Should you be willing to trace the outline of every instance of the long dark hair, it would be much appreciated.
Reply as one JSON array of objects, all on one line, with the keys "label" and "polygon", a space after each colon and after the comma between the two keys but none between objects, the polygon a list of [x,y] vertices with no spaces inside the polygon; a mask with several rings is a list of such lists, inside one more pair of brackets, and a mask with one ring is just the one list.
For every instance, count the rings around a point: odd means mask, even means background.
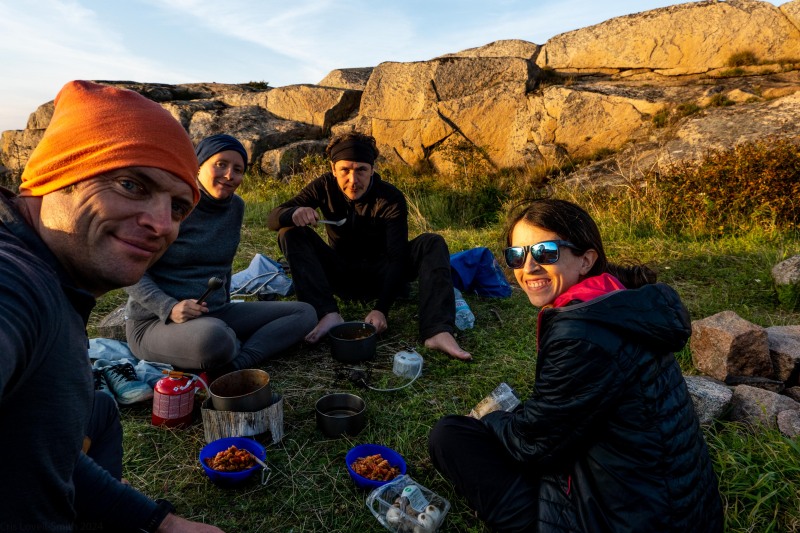
[{"label": "long dark hair", "polygon": [[579,250],[566,249],[578,256],[590,249],[597,251],[597,259],[592,268],[584,277],[589,277],[607,273],[616,277],[626,288],[637,288],[647,284],[656,282],[657,276],[655,272],[639,262],[628,262],[624,264],[609,263],[606,256],[598,227],[589,214],[579,206],[566,200],[543,198],[526,202],[513,209],[509,215],[504,234],[505,246],[511,246],[511,233],[518,223],[523,221],[528,224],[553,232],[574,244]]}]

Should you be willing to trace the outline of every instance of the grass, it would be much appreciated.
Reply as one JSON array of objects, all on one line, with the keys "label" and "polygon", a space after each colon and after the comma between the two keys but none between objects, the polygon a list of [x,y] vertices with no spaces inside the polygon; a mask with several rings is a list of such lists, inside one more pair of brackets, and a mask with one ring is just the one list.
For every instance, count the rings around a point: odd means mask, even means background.
[{"label": "grass", "polygon": [[[215,524],[227,531],[314,532],[384,531],[364,504],[367,494],[354,486],[347,475],[343,457],[354,444],[374,442],[393,447],[405,457],[412,478],[452,502],[443,531],[485,532],[466,504],[434,470],[427,453],[427,434],[437,419],[448,413],[465,413],[502,380],[526,396],[534,380],[536,311],[516,287],[509,299],[489,299],[466,295],[476,317],[476,328],[458,334],[458,341],[475,355],[470,365],[424,349],[417,338],[415,294],[395,305],[389,318],[391,328],[379,339],[377,360],[366,368],[369,382],[378,389],[399,384],[392,372],[392,354],[413,345],[424,357],[424,374],[408,388],[389,393],[360,388],[348,379],[349,370],[331,360],[328,345],[300,346],[263,367],[272,377],[273,388],[284,396],[284,439],[276,445],[263,438],[272,475],[266,487],[253,480],[236,489],[222,489],[208,483],[196,457],[205,440],[199,421],[187,429],[169,430],[150,425],[151,405],[122,407],[125,454],[124,476],[149,496],[170,498],[182,516]],[[673,200],[652,187],[635,187],[616,197],[554,187],[555,195],[583,204],[598,221],[611,260],[642,259],[679,292],[695,320],[728,309],[761,326],[800,324],[800,314],[781,310],[771,284],[770,269],[778,261],[800,253],[800,234],[795,226],[784,228],[743,218],[720,233],[715,226],[681,212],[681,221],[666,224],[663,218]],[[720,422],[704,429],[719,479],[728,532],[800,530],[800,443],[771,430]],[[412,233],[431,228],[444,236],[453,252],[484,245],[500,256],[501,213],[518,192],[498,182],[496,202],[481,200],[491,180],[471,186],[451,187],[444,176],[438,189],[429,178],[386,172],[385,176],[413,197]],[[234,269],[244,268],[256,252],[280,258],[274,234],[264,227],[270,208],[302,187],[302,180],[288,183],[252,178],[242,192],[247,202],[246,222]],[[368,427],[356,438],[326,439],[315,427],[314,404],[325,392],[351,391],[366,399]],[[90,322],[89,335],[100,318],[125,299],[118,290],[102,298]],[[342,308],[345,319],[360,319],[369,311],[367,305],[344,302]],[[465,188],[486,216],[478,220],[467,212],[472,204],[464,201]],[[687,347],[678,356],[685,373],[695,373]]]}]

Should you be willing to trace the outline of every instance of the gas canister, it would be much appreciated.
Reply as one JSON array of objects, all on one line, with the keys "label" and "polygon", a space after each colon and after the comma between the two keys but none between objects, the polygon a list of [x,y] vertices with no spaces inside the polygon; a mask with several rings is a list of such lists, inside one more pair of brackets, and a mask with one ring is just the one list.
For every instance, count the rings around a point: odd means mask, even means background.
[{"label": "gas canister", "polygon": [[152,424],[156,426],[177,427],[187,426],[191,423],[194,405],[195,394],[198,386],[198,377],[192,374],[175,371],[164,371],[169,374],[157,382],[154,388],[152,419]]}]

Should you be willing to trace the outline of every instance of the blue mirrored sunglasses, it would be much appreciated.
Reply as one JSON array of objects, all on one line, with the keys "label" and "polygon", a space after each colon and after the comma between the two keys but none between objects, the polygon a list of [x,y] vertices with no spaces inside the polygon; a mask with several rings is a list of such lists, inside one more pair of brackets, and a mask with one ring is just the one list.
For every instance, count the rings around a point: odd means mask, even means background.
[{"label": "blue mirrored sunglasses", "polygon": [[556,263],[559,259],[559,247],[565,246],[576,250],[580,249],[569,241],[561,240],[555,240],[553,241],[545,241],[538,243],[525,246],[513,246],[504,249],[504,257],[507,265],[513,269],[518,269],[524,267],[527,252],[529,251],[535,262],[541,265],[552,264]]}]

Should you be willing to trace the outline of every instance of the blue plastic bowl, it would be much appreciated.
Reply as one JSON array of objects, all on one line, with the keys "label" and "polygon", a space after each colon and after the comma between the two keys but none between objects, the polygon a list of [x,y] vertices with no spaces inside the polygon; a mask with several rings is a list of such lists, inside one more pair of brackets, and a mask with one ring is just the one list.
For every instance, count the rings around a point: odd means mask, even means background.
[{"label": "blue plastic bowl", "polygon": [[373,444],[363,444],[354,447],[347,453],[345,459],[347,470],[351,478],[358,488],[371,490],[386,484],[392,481],[377,481],[369,479],[358,474],[352,469],[351,464],[359,458],[379,454],[388,461],[391,466],[400,469],[400,475],[406,474],[406,464],[402,456],[398,453],[390,448],[381,445]]},{"label": "blue plastic bowl", "polygon": [[235,472],[224,472],[215,470],[211,468],[206,464],[205,459],[214,457],[218,452],[226,450],[231,446],[235,446],[239,449],[245,449],[251,452],[262,461],[266,461],[266,450],[261,444],[251,439],[243,437],[226,437],[211,442],[202,448],[199,454],[199,460],[206,474],[212,482],[220,486],[232,486],[237,485],[246,480],[262,467],[257,463],[252,467],[246,470]]}]

